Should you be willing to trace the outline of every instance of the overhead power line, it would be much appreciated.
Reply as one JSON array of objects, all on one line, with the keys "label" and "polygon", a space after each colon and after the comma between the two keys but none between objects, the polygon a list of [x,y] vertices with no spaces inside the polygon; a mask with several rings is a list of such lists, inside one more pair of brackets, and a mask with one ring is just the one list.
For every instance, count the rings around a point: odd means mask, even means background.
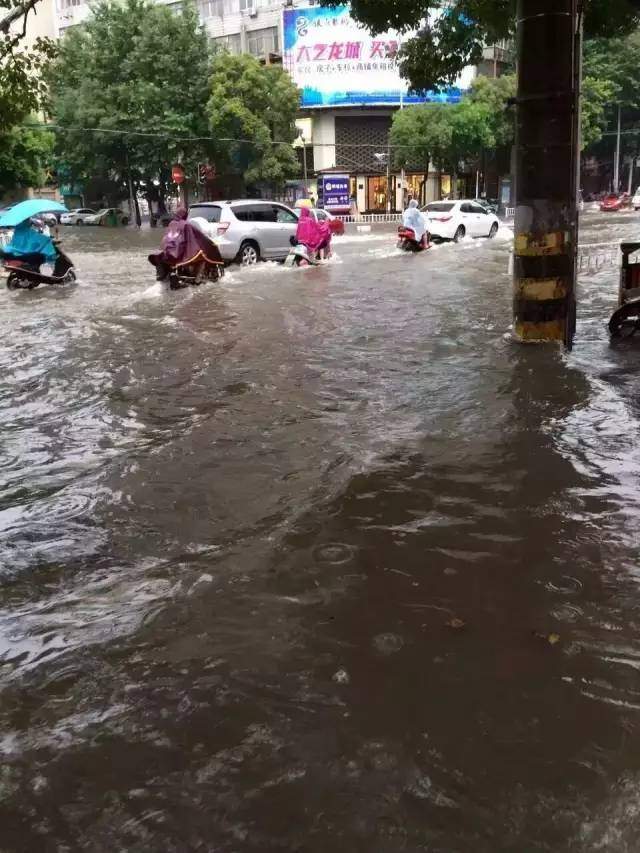
[{"label": "overhead power line", "polygon": [[[206,136],[173,136],[171,131],[158,132],[103,128],[89,128],[81,126],[64,126],[52,124],[42,123],[40,124],[23,124],[24,129],[37,129],[48,131],[95,133],[117,136],[137,137],[163,140],[182,143],[209,142],[241,144],[248,144],[260,147],[269,144],[291,147],[293,143],[277,140],[269,140],[265,142],[259,142],[249,139]],[[383,145],[394,150],[415,150],[415,145],[404,145],[390,144],[386,142],[370,143],[313,142],[313,147],[333,147],[377,150]]]}]

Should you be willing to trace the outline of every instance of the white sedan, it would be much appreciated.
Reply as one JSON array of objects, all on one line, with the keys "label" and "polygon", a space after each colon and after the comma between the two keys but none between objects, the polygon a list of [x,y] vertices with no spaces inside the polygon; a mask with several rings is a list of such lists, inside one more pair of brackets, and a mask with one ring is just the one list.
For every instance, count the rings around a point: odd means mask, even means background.
[{"label": "white sedan", "polygon": [[499,229],[499,221],[497,216],[479,204],[469,200],[432,202],[422,209],[427,219],[429,233],[436,238],[457,242],[466,236],[473,237],[495,237]]},{"label": "white sedan", "polygon": [[86,217],[93,215],[97,212],[89,208],[80,208],[78,209],[74,209],[61,215],[60,222],[63,225],[80,225],[84,224]]}]

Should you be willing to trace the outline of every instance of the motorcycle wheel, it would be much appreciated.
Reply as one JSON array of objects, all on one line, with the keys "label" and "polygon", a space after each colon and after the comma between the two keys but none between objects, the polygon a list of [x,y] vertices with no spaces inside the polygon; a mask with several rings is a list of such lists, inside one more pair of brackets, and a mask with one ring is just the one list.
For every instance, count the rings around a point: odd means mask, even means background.
[{"label": "motorcycle wheel", "polygon": [[14,290],[21,289],[18,276],[15,272],[11,272],[8,277],[6,283],[7,289]]},{"label": "motorcycle wheel", "polygon": [[179,276],[174,272],[169,274],[169,285],[171,290],[176,290],[181,288]]},{"label": "motorcycle wheel", "polygon": [[610,335],[614,338],[631,338],[640,328],[640,300],[634,300],[619,308],[612,316],[609,323],[609,329]]},{"label": "motorcycle wheel", "polygon": [[74,283],[77,279],[76,275],[74,270],[70,269],[65,275],[64,279],[64,283]]}]

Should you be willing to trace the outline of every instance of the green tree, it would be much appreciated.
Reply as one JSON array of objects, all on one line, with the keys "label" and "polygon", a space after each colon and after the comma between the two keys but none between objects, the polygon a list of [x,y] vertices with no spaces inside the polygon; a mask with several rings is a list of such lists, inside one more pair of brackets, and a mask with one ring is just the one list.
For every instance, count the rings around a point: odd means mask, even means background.
[{"label": "green tree", "polygon": [[[438,89],[453,84],[466,66],[477,64],[481,59],[484,46],[513,35],[516,0],[453,0],[446,4],[439,0],[351,0],[351,11],[354,17],[378,33],[391,27],[404,32],[416,29],[421,21],[426,22],[413,37],[407,40],[400,55],[400,71],[416,90]],[[621,36],[637,27],[640,22],[640,0],[586,0],[585,32],[589,36]],[[343,0],[321,0],[322,4],[328,6],[342,5]]]},{"label": "green tree", "polygon": [[437,107],[420,105],[407,107],[394,113],[390,135],[390,142],[394,155],[395,165],[399,168],[410,168],[423,169],[425,174],[428,174],[429,166],[433,156],[432,118]]},{"label": "green tree", "polygon": [[199,23],[195,7],[188,2],[178,14],[149,0],[125,0],[97,4],[89,21],[66,34],[49,77],[51,95],[50,114],[58,128],[57,151],[67,173],[75,179],[110,176],[124,186],[130,173],[136,186],[144,186],[149,196],[159,190],[162,198],[166,192],[172,163],[179,160],[194,175],[197,161],[212,153],[206,142],[185,142],[184,137],[207,137],[208,131],[204,107],[208,96],[209,58],[207,36]]},{"label": "green tree", "polygon": [[[211,92],[207,109],[211,131],[223,144],[225,166],[244,174],[248,184],[260,181],[278,183],[299,173],[299,164],[292,145],[297,135],[295,120],[299,105],[299,91],[284,70],[277,66],[263,66],[254,58],[247,55],[233,56],[221,52],[214,58],[211,82]],[[251,140],[251,142],[237,142],[232,140]]]},{"label": "green tree", "polygon": [[495,148],[496,139],[491,126],[491,115],[488,106],[467,98],[455,105],[416,105],[399,112],[394,118],[391,134],[392,145],[405,146],[398,151],[403,166],[402,157],[409,163],[414,149],[426,163],[430,160],[437,168],[452,174],[453,196],[457,198],[457,177],[463,165],[478,160],[484,148]]},{"label": "green tree", "polygon": [[590,76],[584,76],[582,84],[582,108],[581,112],[582,124],[582,145],[583,151],[601,140],[609,121],[609,108],[618,95],[619,89],[613,81]]},{"label": "green tree", "polygon": [[35,130],[20,127],[21,122],[26,122],[29,114],[37,112],[42,105],[45,88],[42,71],[55,52],[54,44],[48,39],[39,39],[28,49],[24,47],[27,20],[38,0],[30,0],[24,4],[11,0],[0,0],[0,195],[17,187],[26,187],[40,184],[44,177],[45,159],[50,155],[51,139]]},{"label": "green tree", "polygon": [[39,39],[28,49],[24,47],[27,20],[38,0],[32,0],[22,3],[17,0],[0,0],[0,130],[5,131],[23,120],[27,115],[40,109],[45,88],[41,73],[55,51],[53,43],[47,39]]},{"label": "green tree", "polygon": [[25,188],[35,186],[41,186],[46,178],[46,167],[51,161],[53,146],[53,138],[51,134],[27,125],[28,126],[15,126],[0,135],[0,197],[6,191],[19,187]]},{"label": "green tree", "polygon": [[468,97],[473,103],[482,105],[486,108],[492,134],[498,147],[509,145],[513,143],[515,136],[515,111],[509,108],[510,99],[515,98],[517,89],[517,80],[514,74],[506,74],[496,78],[490,78],[479,75],[473,82]]}]

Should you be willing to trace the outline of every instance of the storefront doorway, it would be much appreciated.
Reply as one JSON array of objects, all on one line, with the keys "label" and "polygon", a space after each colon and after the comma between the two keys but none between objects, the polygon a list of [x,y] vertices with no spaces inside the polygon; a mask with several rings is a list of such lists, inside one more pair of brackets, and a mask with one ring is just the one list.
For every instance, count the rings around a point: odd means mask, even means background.
[{"label": "storefront doorway", "polygon": [[367,179],[368,188],[367,193],[367,209],[372,212],[377,213],[384,213],[387,211],[388,189],[388,184],[386,175],[384,176],[374,176]]},{"label": "storefront doorway", "polygon": [[405,179],[406,187],[405,194],[404,207],[408,204],[410,198],[415,199],[422,205],[427,203],[425,183],[427,182],[424,174],[408,174]]}]

